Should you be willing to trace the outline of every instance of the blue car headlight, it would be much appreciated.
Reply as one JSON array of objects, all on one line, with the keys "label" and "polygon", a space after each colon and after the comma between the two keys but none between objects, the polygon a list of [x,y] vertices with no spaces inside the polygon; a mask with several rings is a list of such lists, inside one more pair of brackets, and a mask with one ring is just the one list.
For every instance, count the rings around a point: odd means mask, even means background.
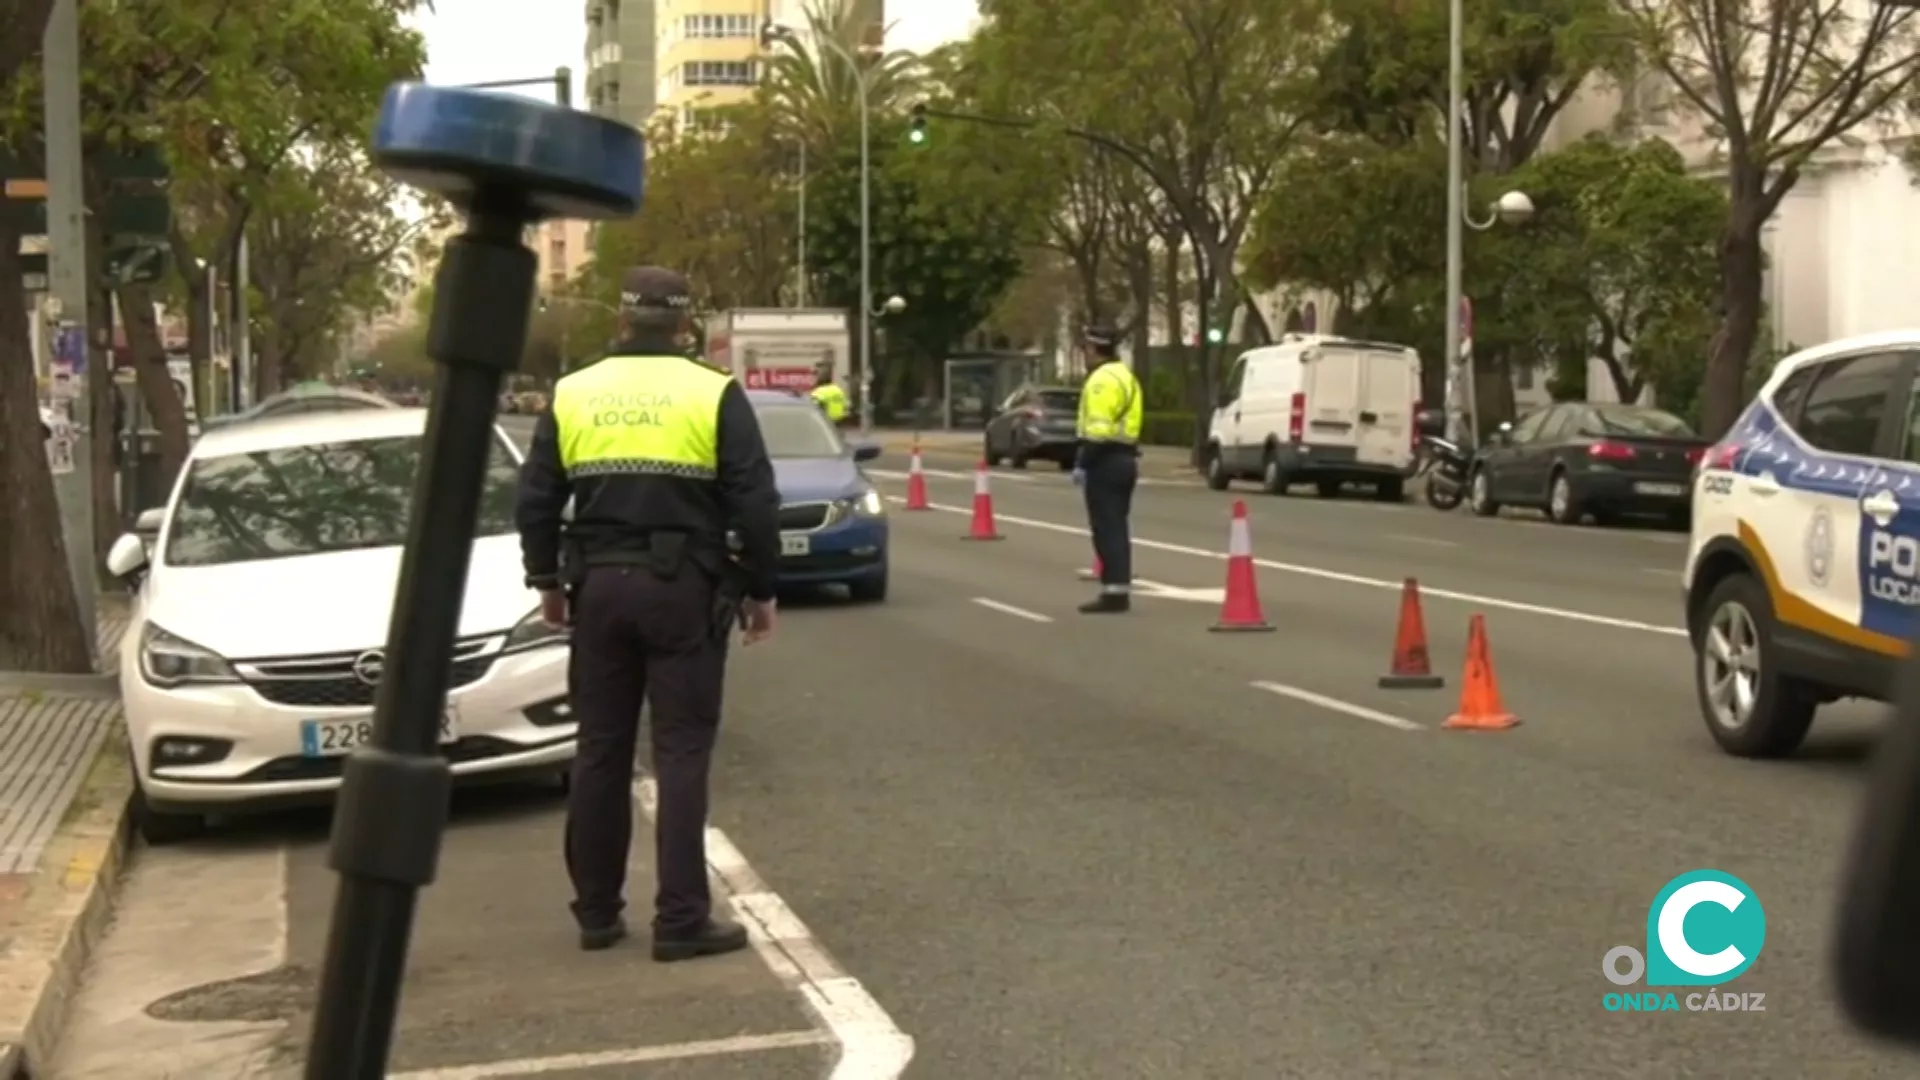
[{"label": "blue car headlight", "polygon": [[878,491],[870,488],[856,496],[835,500],[836,519],[843,519],[847,517],[874,518],[884,517],[886,512],[885,501]]}]

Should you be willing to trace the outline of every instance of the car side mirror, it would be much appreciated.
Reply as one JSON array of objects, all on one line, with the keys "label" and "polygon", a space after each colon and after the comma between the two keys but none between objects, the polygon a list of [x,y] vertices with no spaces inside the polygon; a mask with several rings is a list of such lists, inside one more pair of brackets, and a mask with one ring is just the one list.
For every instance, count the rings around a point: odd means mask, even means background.
[{"label": "car side mirror", "polygon": [[1508,445],[1512,442],[1513,426],[1512,422],[1502,421],[1491,435],[1491,442],[1497,445]]},{"label": "car side mirror", "polygon": [[872,443],[858,443],[853,446],[853,457],[856,462],[867,462],[872,461],[880,457],[882,453],[882,446]]},{"label": "car side mirror", "polygon": [[1423,409],[1416,414],[1415,423],[1417,432],[1424,437],[1443,438],[1446,434],[1446,417],[1442,411],[1429,409]]},{"label": "car side mirror", "polygon": [[139,535],[130,533],[119,536],[110,548],[106,561],[107,570],[116,578],[134,585],[149,566],[149,558],[146,541]]},{"label": "car side mirror", "polygon": [[159,533],[165,521],[165,507],[154,507],[143,511],[138,515],[134,523],[134,532],[151,536]]}]

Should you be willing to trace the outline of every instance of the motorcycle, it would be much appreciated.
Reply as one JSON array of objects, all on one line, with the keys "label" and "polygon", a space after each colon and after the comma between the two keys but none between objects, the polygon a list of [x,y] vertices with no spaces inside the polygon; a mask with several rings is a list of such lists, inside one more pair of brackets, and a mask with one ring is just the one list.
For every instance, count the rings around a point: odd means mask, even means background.
[{"label": "motorcycle", "polygon": [[1465,498],[1468,469],[1472,459],[1472,452],[1441,435],[1425,434],[1421,441],[1421,462],[1416,475],[1425,477],[1425,499],[1435,510],[1450,511],[1457,507]]}]

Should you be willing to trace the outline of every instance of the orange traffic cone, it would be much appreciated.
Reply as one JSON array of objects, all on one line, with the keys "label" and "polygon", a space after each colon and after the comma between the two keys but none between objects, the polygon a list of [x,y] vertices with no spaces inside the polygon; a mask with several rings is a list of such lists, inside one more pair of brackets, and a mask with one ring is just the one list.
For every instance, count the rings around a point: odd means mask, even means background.
[{"label": "orange traffic cone", "polygon": [[1246,504],[1237,500],[1233,507],[1225,592],[1219,617],[1210,631],[1272,631],[1277,628],[1264,619],[1257,593],[1256,572],[1252,557],[1250,532]]},{"label": "orange traffic cone", "polygon": [[989,487],[989,467],[984,460],[977,467],[973,500],[973,511],[970,531],[963,539],[975,541],[996,541],[1004,538],[997,532]]},{"label": "orange traffic cone", "polygon": [[909,474],[907,480],[907,491],[905,509],[911,511],[930,511],[932,508],[929,500],[920,446],[916,438],[912,446]]},{"label": "orange traffic cone", "polygon": [[1444,679],[1432,672],[1417,580],[1410,577],[1405,579],[1394,648],[1389,672],[1378,679],[1378,686],[1391,689],[1424,689],[1444,687]]},{"label": "orange traffic cone", "polygon": [[1448,718],[1441,727],[1451,730],[1505,730],[1516,726],[1521,722],[1504,708],[1492,666],[1483,615],[1471,616],[1461,698],[1458,711]]},{"label": "orange traffic cone", "polygon": [[1078,579],[1082,581],[1099,581],[1103,570],[1102,562],[1097,555],[1090,569],[1082,569],[1076,572]]}]

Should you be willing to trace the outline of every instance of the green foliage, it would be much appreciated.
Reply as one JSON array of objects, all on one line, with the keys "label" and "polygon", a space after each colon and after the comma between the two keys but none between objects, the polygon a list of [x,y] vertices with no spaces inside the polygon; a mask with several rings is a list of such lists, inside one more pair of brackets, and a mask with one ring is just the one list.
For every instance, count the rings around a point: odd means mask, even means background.
[{"label": "green foliage", "polygon": [[[677,136],[660,129],[650,148],[645,206],[636,218],[604,224],[596,231],[594,271],[582,284],[583,293],[609,306],[617,300],[619,276],[632,265],[666,265],[687,275],[701,308],[778,305],[791,280],[796,252],[798,193],[786,177],[794,158],[779,137],[780,116],[765,102],[720,111],[721,131]],[[609,318],[599,337],[612,336]]]},{"label": "green foliage", "polygon": [[1718,291],[1717,243],[1727,198],[1718,184],[1688,176],[1678,152],[1658,140],[1630,146],[1595,137],[1537,159],[1509,179],[1533,198],[1537,213],[1523,230],[1491,230],[1475,248],[1476,267],[1501,282],[1496,343],[1512,343],[1514,362],[1542,363],[1579,371],[1582,383],[1587,356],[1606,362],[1621,400],[1635,400],[1644,385],[1653,385],[1662,403],[1684,413],[1698,389]]},{"label": "green foliage", "polygon": [[805,8],[804,25],[790,28],[799,33],[797,40],[781,42],[764,56],[768,101],[784,135],[804,139],[811,150],[823,150],[837,142],[851,142],[858,137],[859,106],[863,85],[871,109],[883,113],[898,112],[919,89],[926,69],[920,56],[903,50],[877,51],[872,40],[873,25],[864,20],[861,0],[812,0]]},{"label": "green foliage", "polygon": [[[961,159],[957,147],[904,148],[900,139],[904,122],[893,116],[880,121],[875,140],[871,200],[872,300],[883,302],[896,293],[909,303],[904,313],[885,317],[890,342],[928,360],[942,358],[993,311],[1021,271],[1021,249],[1039,227],[1033,206],[999,197],[1017,178],[997,176],[989,164]],[[857,151],[818,162],[809,184],[809,261],[820,286],[819,301],[856,312],[860,309],[860,172]]]}]

